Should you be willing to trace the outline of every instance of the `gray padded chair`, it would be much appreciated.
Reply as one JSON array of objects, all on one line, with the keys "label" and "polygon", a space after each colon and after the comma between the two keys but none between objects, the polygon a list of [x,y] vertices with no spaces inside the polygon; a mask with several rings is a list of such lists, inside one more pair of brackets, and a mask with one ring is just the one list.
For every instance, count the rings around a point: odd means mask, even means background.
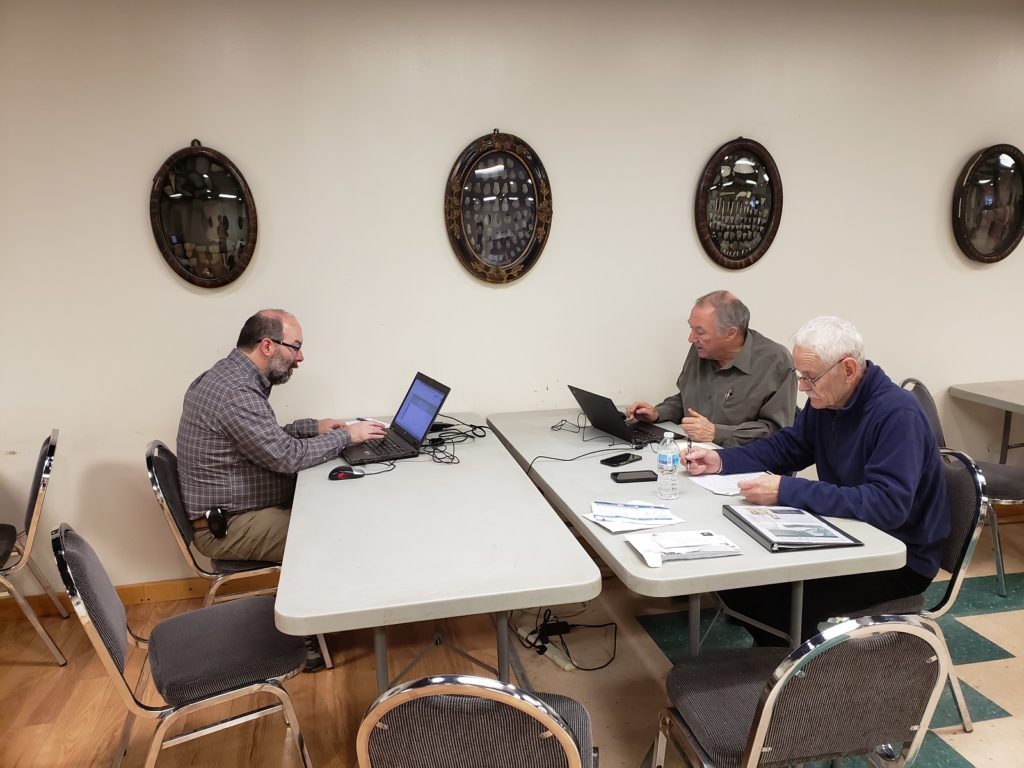
[{"label": "gray padded chair", "polygon": [[23,568],[27,566],[37,582],[44,590],[62,617],[66,618],[70,615],[58,599],[44,574],[31,559],[31,553],[37,530],[41,520],[42,509],[56,450],[59,431],[55,428],[43,442],[38,457],[27,504],[23,530],[19,531],[11,524],[0,524],[0,595],[4,592],[11,595],[60,666],[66,665],[66,659],[45,629],[31,606],[14,585],[12,578]]},{"label": "gray padded chair", "polygon": [[[281,634],[274,626],[273,598],[266,596],[224,603],[177,615],[156,625],[148,641],[135,635],[128,626],[124,606],[91,545],[65,523],[51,533],[53,553],[68,595],[88,637],[131,715],[159,721],[144,764],[152,768],[162,749],[271,714],[282,712],[304,767],[311,764],[290,698],[280,683],[301,671],[306,657],[304,639]],[[256,694],[271,694],[278,701],[168,739],[169,728],[183,718],[202,709]],[[138,699],[124,675],[129,643],[147,650],[153,682],[166,703],[149,705]],[[131,716],[124,730],[127,736]]]},{"label": "gray padded chair", "polygon": [[597,748],[593,747],[590,717],[584,706],[570,698],[553,694],[532,694],[497,680],[469,675],[436,675],[396,686],[376,698],[360,725],[356,743],[359,768],[598,768]]},{"label": "gray padded chair", "polygon": [[[856,617],[883,614],[907,614],[917,616],[933,629],[945,645],[945,639],[938,621],[953,605],[960,590],[982,529],[988,508],[985,495],[986,479],[971,458],[960,452],[943,449],[943,470],[951,513],[951,531],[943,550],[940,566],[950,574],[945,591],[936,604],[925,607],[925,596],[922,594],[874,605],[832,621],[837,622]],[[955,669],[951,664],[949,669],[948,682],[965,731],[973,731],[973,725]]]},{"label": "gray padded chair", "polygon": [[[271,595],[276,593],[276,586],[220,595],[219,590],[226,585],[244,579],[267,574],[280,574],[281,567],[279,563],[264,561],[230,560],[212,559],[210,569],[204,568],[197,559],[191,545],[193,540],[193,529],[181,498],[176,455],[159,439],[149,443],[146,453],[146,465],[152,489],[183,557],[196,575],[210,582],[209,590],[204,600],[204,607],[218,602],[259,595]],[[323,635],[317,635],[320,650],[327,668],[333,668],[331,656]]]},{"label": "gray padded chair", "polygon": [[[998,504],[1017,505],[1024,504],[1024,468],[991,462],[976,462],[984,475],[986,483],[987,503],[989,511],[988,519],[990,527],[1000,596],[1006,597],[1005,572],[1000,540],[997,515],[992,505]],[[917,379],[909,378],[901,382],[901,387],[911,392],[921,405],[928,419],[940,448],[947,448],[935,401],[926,386]]]},{"label": "gray padded chair", "polygon": [[672,668],[665,683],[673,707],[660,712],[651,768],[664,767],[667,742],[671,740],[689,765],[723,768],[768,768],[861,755],[873,760],[877,746],[886,745],[898,753],[885,765],[910,765],[917,755],[939,699],[950,662],[943,641],[927,626],[915,617],[881,616],[852,620],[826,629],[787,655],[784,649],[772,648],[721,651],[686,659]]}]

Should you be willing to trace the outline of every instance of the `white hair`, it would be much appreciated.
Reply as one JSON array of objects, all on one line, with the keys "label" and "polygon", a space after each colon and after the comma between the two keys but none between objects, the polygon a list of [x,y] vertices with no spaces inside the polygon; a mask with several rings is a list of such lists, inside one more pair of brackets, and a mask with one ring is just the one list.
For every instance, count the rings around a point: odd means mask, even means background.
[{"label": "white hair", "polygon": [[820,316],[809,321],[793,334],[792,341],[794,345],[810,350],[826,365],[832,365],[847,357],[855,359],[862,370],[865,366],[864,345],[863,338],[851,322],[835,316]]}]

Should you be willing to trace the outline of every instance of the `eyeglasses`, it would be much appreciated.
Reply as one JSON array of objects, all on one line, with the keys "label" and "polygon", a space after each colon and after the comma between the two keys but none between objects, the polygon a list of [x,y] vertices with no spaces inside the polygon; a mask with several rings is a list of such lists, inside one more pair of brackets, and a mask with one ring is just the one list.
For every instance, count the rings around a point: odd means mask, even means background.
[{"label": "eyeglasses", "polygon": [[824,371],[816,376],[812,377],[805,375],[794,369],[792,374],[797,378],[798,384],[806,382],[811,389],[829,372],[840,364],[846,358],[842,358]]},{"label": "eyeglasses", "polygon": [[271,338],[269,340],[276,344],[286,347],[292,350],[296,353],[300,352],[302,347],[302,343],[295,344],[284,342],[280,340]]}]

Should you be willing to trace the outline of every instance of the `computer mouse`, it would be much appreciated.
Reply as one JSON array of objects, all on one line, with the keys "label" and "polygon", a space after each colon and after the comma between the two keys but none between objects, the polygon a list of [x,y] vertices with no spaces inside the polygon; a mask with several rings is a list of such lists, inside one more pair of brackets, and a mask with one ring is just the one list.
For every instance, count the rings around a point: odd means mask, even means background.
[{"label": "computer mouse", "polygon": [[356,479],[364,477],[365,472],[362,468],[345,465],[339,465],[330,470],[328,477],[332,480]]}]

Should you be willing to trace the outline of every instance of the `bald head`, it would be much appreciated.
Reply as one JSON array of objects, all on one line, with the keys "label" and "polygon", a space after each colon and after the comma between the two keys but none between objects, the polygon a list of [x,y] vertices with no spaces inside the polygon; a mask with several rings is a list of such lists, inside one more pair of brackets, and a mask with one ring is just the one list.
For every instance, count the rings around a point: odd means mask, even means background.
[{"label": "bald head", "polygon": [[294,321],[294,316],[281,309],[263,309],[246,320],[240,332],[236,345],[240,349],[246,352],[252,352],[263,338],[267,338],[281,340],[285,321]]}]

